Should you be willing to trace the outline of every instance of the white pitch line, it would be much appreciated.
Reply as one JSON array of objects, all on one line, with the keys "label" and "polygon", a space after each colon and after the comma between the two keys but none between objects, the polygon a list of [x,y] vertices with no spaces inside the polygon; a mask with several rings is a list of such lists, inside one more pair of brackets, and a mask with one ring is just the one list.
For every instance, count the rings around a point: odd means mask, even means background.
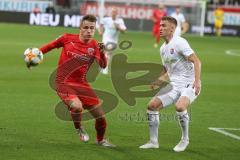
[{"label": "white pitch line", "polygon": [[240,129],[236,128],[217,128],[209,127],[208,129],[213,131],[218,132],[226,136],[228,136],[235,139],[240,140],[240,136],[238,136],[234,134],[230,133],[224,130],[239,130],[240,132]]},{"label": "white pitch line", "polygon": [[239,130],[240,132],[240,128],[217,128],[219,129],[223,130],[221,129],[226,130],[231,130],[238,131]]},{"label": "white pitch line", "polygon": [[225,54],[233,56],[240,56],[240,50],[227,50],[226,49]]}]

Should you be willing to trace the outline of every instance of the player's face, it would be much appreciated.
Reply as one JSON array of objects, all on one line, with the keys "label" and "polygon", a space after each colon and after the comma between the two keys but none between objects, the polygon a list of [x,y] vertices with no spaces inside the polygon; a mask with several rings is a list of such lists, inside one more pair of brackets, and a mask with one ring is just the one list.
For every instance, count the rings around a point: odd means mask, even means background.
[{"label": "player's face", "polygon": [[112,17],[115,19],[116,18],[118,14],[118,10],[115,8],[113,9],[112,10]]},{"label": "player's face", "polygon": [[164,38],[165,37],[170,36],[174,33],[175,29],[175,26],[171,23],[165,20],[162,20],[160,23],[160,36]]},{"label": "player's face", "polygon": [[159,3],[159,8],[160,10],[164,10],[164,5],[160,4]]},{"label": "player's face", "polygon": [[87,41],[91,39],[92,39],[93,35],[94,36],[96,24],[95,22],[91,22],[86,20],[82,22],[80,26],[80,36],[82,40]]},{"label": "player's face", "polygon": [[179,14],[181,10],[178,6],[176,9],[177,10],[175,10],[177,14]]}]

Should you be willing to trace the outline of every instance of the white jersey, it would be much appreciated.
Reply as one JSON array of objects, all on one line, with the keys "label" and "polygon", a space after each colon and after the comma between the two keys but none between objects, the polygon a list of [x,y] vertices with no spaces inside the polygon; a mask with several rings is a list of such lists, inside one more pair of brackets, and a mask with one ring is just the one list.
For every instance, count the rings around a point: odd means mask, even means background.
[{"label": "white jersey", "polygon": [[119,26],[120,28],[124,30],[126,29],[125,23],[124,22],[122,18],[117,18],[114,20],[113,21],[112,17],[107,17],[103,18],[102,22],[100,22],[102,26],[103,24],[104,29],[103,38],[103,43],[105,44],[109,42],[118,43],[118,40],[119,32],[116,28],[114,24],[120,25]]},{"label": "white jersey", "polygon": [[164,43],[163,44],[160,49],[160,53],[162,60],[162,62],[166,70],[170,80],[170,83],[174,86],[180,87],[193,84],[194,78],[195,80],[194,68],[194,64],[186,59],[189,56],[194,53],[194,52],[189,45],[187,41],[183,38],[178,36],[174,36],[169,42],[168,44]]},{"label": "white jersey", "polygon": [[174,36],[180,36],[181,34],[181,30],[182,24],[186,21],[184,15],[182,13],[176,14],[175,11],[172,15],[171,13],[171,17],[175,18],[177,21],[177,25],[176,29],[174,33]]}]

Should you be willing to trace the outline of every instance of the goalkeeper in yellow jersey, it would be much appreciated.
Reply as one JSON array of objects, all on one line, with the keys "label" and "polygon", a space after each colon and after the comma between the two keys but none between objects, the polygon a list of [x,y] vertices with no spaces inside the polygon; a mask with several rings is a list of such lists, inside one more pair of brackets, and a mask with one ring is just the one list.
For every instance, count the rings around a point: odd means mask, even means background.
[{"label": "goalkeeper in yellow jersey", "polygon": [[217,7],[214,11],[214,22],[215,32],[217,36],[221,36],[223,23],[224,17],[224,11],[219,7]]}]

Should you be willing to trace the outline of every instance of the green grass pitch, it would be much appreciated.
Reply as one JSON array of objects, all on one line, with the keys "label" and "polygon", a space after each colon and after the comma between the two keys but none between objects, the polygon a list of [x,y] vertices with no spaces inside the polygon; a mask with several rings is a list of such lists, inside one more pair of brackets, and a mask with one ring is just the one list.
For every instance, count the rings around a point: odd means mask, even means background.
[{"label": "green grass pitch", "polygon": [[[48,84],[48,78],[57,65],[60,50],[55,50],[44,56],[44,62],[39,66],[30,71],[26,67],[23,61],[23,53],[26,48],[34,46],[38,47],[54,39],[64,32],[74,33],[78,33],[78,29],[64,28],[58,27],[54,28],[12,24],[6,24],[2,23],[0,26],[0,91],[0,160],[11,160],[16,159],[21,160],[32,159],[36,160],[51,159],[61,160],[66,159],[89,160],[135,160],[139,159],[144,160],[164,159],[200,160],[239,159],[240,155],[240,140],[209,130],[208,127],[223,128],[240,128],[240,56],[239,37],[200,37],[188,35],[184,36],[190,43],[192,47],[200,58],[202,62],[202,91],[200,97],[191,105],[190,141],[190,145],[186,151],[182,153],[174,153],[172,149],[180,139],[180,129],[176,120],[170,117],[175,115],[174,107],[172,106],[161,112],[171,118],[162,120],[159,129],[159,137],[160,149],[141,150],[137,147],[148,141],[148,125],[146,121],[141,122],[137,115],[144,119],[147,104],[151,97],[141,98],[137,98],[137,104],[132,107],[128,106],[120,97],[118,106],[106,116],[108,121],[107,137],[118,147],[112,149],[100,147],[95,145],[94,120],[83,122],[83,124],[90,135],[90,142],[86,144],[80,142],[76,134],[72,123],[60,120],[55,116],[54,107],[60,100]],[[131,40],[133,44],[132,48],[125,51],[117,50],[116,54],[121,52],[128,56],[128,63],[139,63],[143,62],[156,63],[160,63],[159,51],[153,47],[153,40],[150,33],[130,31],[121,36],[121,40]],[[112,85],[110,76],[99,75],[96,82],[92,84],[95,88],[101,89],[111,93],[117,96],[116,92]],[[229,132],[240,137],[240,131],[235,130]],[[236,56],[226,54],[226,50],[232,50]],[[133,76],[138,76],[138,73],[132,73]]]}]

